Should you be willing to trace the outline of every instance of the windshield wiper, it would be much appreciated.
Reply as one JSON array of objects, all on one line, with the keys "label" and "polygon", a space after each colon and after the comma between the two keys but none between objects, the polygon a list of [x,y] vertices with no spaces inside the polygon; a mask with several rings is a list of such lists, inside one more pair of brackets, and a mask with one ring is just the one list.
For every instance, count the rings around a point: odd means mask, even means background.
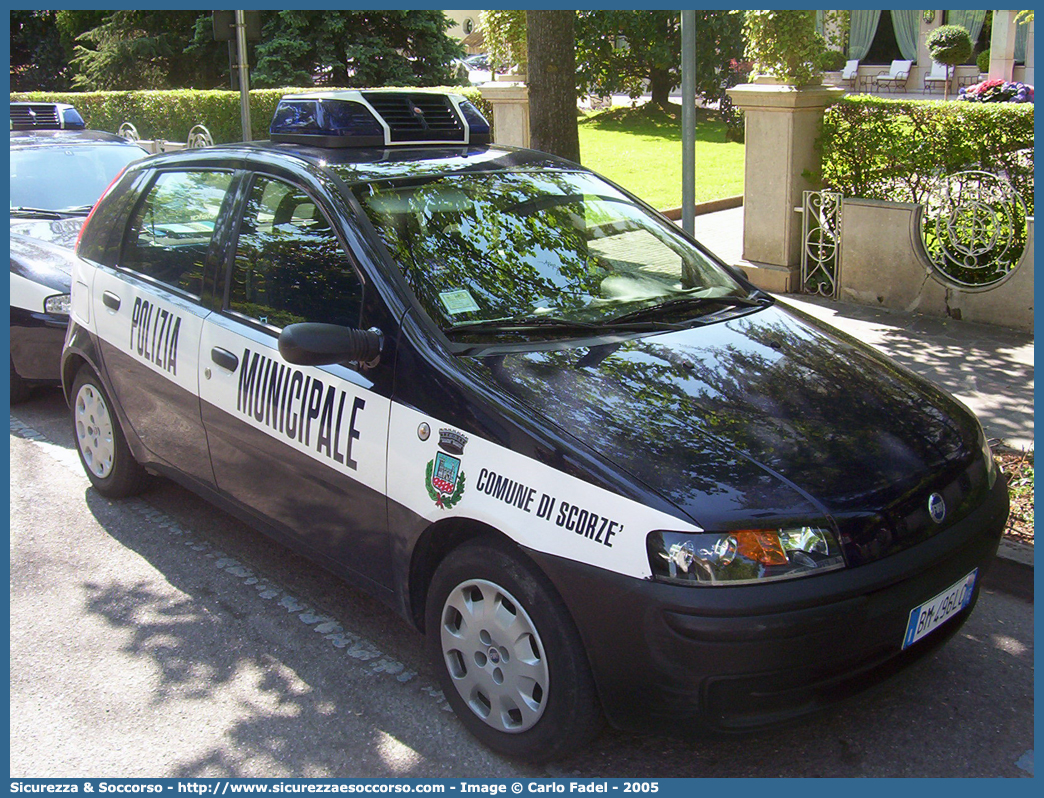
[{"label": "windshield wiper", "polygon": [[11,216],[28,218],[37,218],[60,219],[64,217],[64,213],[56,210],[24,206],[10,207],[10,212]]},{"label": "windshield wiper", "polygon": [[465,322],[445,329],[446,334],[481,331],[498,332],[524,332],[538,330],[588,331],[600,334],[615,331],[640,332],[682,329],[681,325],[665,322],[639,321],[618,323],[617,319],[603,322],[589,322],[546,316],[541,317],[525,317],[514,319],[496,319]]},{"label": "windshield wiper", "polygon": [[10,212],[12,216],[29,218],[30,217],[56,219],[60,219],[72,216],[84,216],[88,215],[93,207],[93,205],[89,204],[87,205],[77,206],[61,209],[50,209],[27,206],[21,206],[11,207]]},{"label": "windshield wiper", "polygon": [[609,319],[607,323],[612,324],[631,321],[650,316],[656,316],[666,311],[687,307],[698,307],[715,304],[728,306],[749,307],[763,307],[772,300],[763,295],[758,297],[728,296],[688,296],[678,297],[650,306],[638,309]]}]

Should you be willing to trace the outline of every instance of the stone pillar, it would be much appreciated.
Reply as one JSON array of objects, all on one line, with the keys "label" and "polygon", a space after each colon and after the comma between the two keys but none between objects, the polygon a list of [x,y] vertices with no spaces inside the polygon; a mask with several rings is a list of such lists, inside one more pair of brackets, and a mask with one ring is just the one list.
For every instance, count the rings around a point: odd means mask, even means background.
[{"label": "stone pillar", "polygon": [[508,146],[529,147],[530,139],[528,87],[523,83],[505,83],[485,83],[478,88],[482,96],[493,105],[493,133],[495,143]]},{"label": "stone pillar", "polygon": [[990,48],[990,66],[988,75],[990,79],[1002,79],[1010,82],[1013,76],[1014,60],[1014,51],[1017,26],[1014,17],[1017,12],[1013,10],[994,10]]},{"label": "stone pillar", "polygon": [[1025,59],[1025,69],[1023,81],[1030,85],[1034,85],[1034,21],[1029,21],[1028,26]]},{"label": "stone pillar", "polygon": [[756,285],[769,291],[786,292],[797,290],[800,277],[802,217],[800,212],[803,191],[812,188],[803,174],[806,170],[816,173],[822,161],[814,146],[825,109],[845,95],[841,88],[817,86],[800,89],[785,85],[744,84],[728,90],[734,104],[745,113],[745,158],[743,260],[741,265]]}]

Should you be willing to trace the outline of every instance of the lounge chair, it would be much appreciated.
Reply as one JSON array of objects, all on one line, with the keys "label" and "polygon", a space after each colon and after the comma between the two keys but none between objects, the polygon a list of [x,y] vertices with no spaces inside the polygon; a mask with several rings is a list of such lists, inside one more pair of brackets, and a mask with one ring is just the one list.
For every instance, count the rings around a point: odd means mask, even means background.
[{"label": "lounge chair", "polygon": [[948,78],[947,72],[949,68],[945,65],[934,61],[933,60],[931,70],[924,75],[924,92],[934,91],[934,86],[941,83],[945,91]]},{"label": "lounge chair", "polygon": [[848,60],[841,74],[841,80],[842,84],[847,84],[850,89],[854,90],[858,89],[858,81],[859,77],[858,72],[860,60],[856,59]]},{"label": "lounge chair", "polygon": [[908,81],[913,62],[912,60],[893,60],[888,73],[880,73],[873,78],[875,86],[882,88],[886,87],[895,93],[901,86],[904,90]]}]

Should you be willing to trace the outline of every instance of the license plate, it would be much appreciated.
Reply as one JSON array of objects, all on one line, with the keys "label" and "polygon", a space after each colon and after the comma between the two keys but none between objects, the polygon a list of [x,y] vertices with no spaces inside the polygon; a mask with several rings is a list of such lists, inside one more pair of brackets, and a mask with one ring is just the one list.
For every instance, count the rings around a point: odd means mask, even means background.
[{"label": "license plate", "polygon": [[907,629],[902,648],[905,649],[936,629],[948,619],[968,606],[971,600],[978,569],[975,569],[965,577],[920,606],[914,608],[910,613]]}]

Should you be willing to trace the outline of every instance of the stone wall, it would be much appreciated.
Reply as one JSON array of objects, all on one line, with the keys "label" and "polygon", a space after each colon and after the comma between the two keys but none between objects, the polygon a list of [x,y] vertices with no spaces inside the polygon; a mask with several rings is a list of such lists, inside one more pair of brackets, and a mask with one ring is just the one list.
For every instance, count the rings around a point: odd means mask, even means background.
[{"label": "stone wall", "polygon": [[867,305],[939,315],[1033,332],[1034,282],[1034,226],[1032,216],[1028,221],[1028,242],[1018,267],[998,286],[989,290],[969,291],[947,284],[931,267],[920,239],[920,205],[851,198],[843,200],[841,219],[841,243],[839,273],[839,299]]}]

